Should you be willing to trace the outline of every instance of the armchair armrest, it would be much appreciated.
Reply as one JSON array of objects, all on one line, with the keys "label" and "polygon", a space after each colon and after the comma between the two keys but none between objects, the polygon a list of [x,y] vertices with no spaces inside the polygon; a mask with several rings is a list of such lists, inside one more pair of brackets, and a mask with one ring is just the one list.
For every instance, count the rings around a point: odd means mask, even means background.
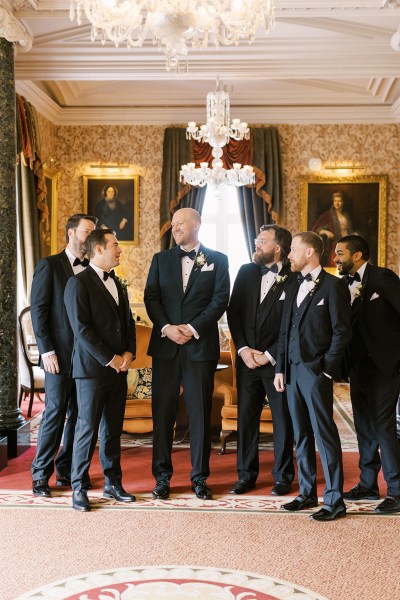
[{"label": "armchair armrest", "polygon": [[230,406],[237,405],[237,388],[226,384],[221,384],[216,388],[216,392],[217,392],[223,395],[223,400],[224,406]]}]

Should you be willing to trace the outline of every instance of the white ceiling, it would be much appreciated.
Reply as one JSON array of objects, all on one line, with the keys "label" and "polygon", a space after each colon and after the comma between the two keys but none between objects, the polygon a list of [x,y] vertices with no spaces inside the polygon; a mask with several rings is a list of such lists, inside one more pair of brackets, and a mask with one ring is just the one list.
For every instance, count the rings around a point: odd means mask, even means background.
[{"label": "white ceiling", "polygon": [[34,40],[31,49],[25,52],[18,47],[16,57],[16,87],[39,111],[56,124],[182,124],[189,120],[205,121],[205,95],[214,88],[217,75],[231,95],[231,115],[252,123],[400,123],[400,53],[393,51],[390,45],[391,37],[400,24],[400,9],[380,9],[381,0],[276,0],[276,27],[267,35],[260,29],[254,44],[243,43],[238,46],[189,51],[188,73],[166,72],[164,54],[148,40],[143,48],[116,48],[110,43],[90,42],[90,26],[86,21],[80,26],[69,20],[69,0],[15,0],[11,3],[15,16],[26,28]]}]

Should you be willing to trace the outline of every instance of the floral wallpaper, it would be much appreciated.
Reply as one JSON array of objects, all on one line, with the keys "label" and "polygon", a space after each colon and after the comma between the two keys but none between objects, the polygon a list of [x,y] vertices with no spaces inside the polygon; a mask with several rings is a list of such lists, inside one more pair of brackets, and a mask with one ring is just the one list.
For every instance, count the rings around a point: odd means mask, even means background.
[{"label": "floral wallpaper", "polygon": [[[145,282],[153,254],[159,250],[159,202],[161,186],[163,127],[147,126],[55,126],[39,114],[39,127],[41,135],[42,160],[59,172],[58,245],[61,250],[64,244],[64,226],[69,215],[83,210],[83,175],[97,175],[89,166],[94,163],[120,163],[129,164],[131,168],[123,174],[138,174],[140,178],[139,246],[124,245],[121,266],[117,273],[130,281],[131,302],[142,303]],[[278,125],[281,143],[285,205],[282,221],[292,232],[299,231],[300,216],[299,178],[303,175],[312,175],[307,165],[310,157],[320,157],[323,162],[355,162],[366,167],[362,174],[387,174],[389,179],[388,193],[387,248],[387,266],[399,273],[400,255],[399,247],[400,223],[400,170],[400,125]]]}]

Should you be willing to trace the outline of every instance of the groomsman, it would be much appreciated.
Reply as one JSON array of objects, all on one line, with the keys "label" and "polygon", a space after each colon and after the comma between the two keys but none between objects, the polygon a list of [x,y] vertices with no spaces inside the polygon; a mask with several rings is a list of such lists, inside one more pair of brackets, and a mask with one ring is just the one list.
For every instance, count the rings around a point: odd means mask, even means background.
[{"label": "groomsman", "polygon": [[220,353],[219,346],[218,321],[226,309],[229,298],[228,258],[223,254],[205,247],[198,240],[202,217],[195,209],[184,208],[175,212],[172,219],[172,233],[177,246],[172,249],[155,254],[152,261],[144,294],[146,309],[154,325],[150,341],[148,353],[153,357],[153,462],[152,469],[156,484],[152,494],[156,498],[168,498],[173,468],[171,457],[174,427],[178,406],[180,387],[183,383],[185,401],[189,419],[192,469],[191,474],[192,488],[198,498],[207,500],[212,498],[212,493],[206,482],[209,472],[209,459],[211,447],[210,422],[214,375]]},{"label": "groomsman", "polygon": [[[66,226],[66,248],[59,254],[41,259],[36,266],[32,284],[31,301],[31,313],[34,332],[41,357],[41,365],[45,372],[45,407],[40,424],[36,452],[32,465],[33,495],[50,497],[51,493],[48,482],[54,471],[54,462],[56,470],[56,483],[60,486],[71,486],[71,469],[72,451],[77,412],[75,382],[70,376],[73,335],[64,305],[64,290],[69,278],[84,270],[89,261],[84,259],[86,238],[95,227],[96,218],[83,214],[75,214],[68,219]],[[62,448],[58,454],[63,431],[64,435]],[[64,428],[66,414],[67,420]]]},{"label": "groomsman", "polygon": [[350,295],[345,282],[323,270],[320,264],[323,248],[322,239],[316,233],[308,231],[294,235],[289,256],[292,271],[298,273],[298,282],[294,282],[287,294],[278,345],[275,384],[277,391],[283,392],[286,386],[289,409],[292,418],[296,449],[300,495],[292,501],[283,505],[284,510],[296,511],[317,506],[315,437],[320,455],[326,482],[323,507],[311,516],[318,521],[330,521],[346,515],[346,508],[343,499],[343,471],[341,447],[337,428],[333,419],[333,379],[340,379],[342,358],[350,336]]},{"label": "groomsman", "polygon": [[360,456],[360,483],[344,494],[344,499],[355,500],[364,499],[375,500],[380,498],[377,480],[381,466],[387,486],[387,496],[374,510],[379,513],[392,513],[400,511],[400,448],[396,433],[396,408],[400,387],[400,280],[393,271],[369,264],[370,252],[368,244],[361,236],[351,235],[341,238],[337,244],[335,260],[340,274],[345,276],[349,286],[352,301],[351,320],[353,336],[346,353],[346,361],[349,372],[351,400]]},{"label": "groomsman", "polygon": [[125,491],[122,485],[122,475],[120,461],[120,443],[127,393],[127,372],[136,352],[135,326],[129,305],[128,296],[112,269],[119,264],[122,251],[112,230],[106,229],[92,231],[86,240],[87,252],[90,262],[86,270],[69,280],[64,293],[65,305],[74,335],[74,347],[72,361],[72,376],[76,380],[78,412],[72,460],[73,509],[89,512],[90,507],[85,484],[96,444],[100,419],[100,460],[105,479],[103,494],[105,498],[113,498],[120,502],[133,502],[136,498]]},{"label": "groomsman", "polygon": [[235,281],[227,312],[230,331],[238,353],[236,364],[238,395],[238,445],[237,458],[238,480],[229,493],[242,494],[254,488],[259,472],[259,456],[258,451],[260,419],[266,395],[272,413],[274,436],[274,466],[272,471],[275,483],[271,491],[273,495],[289,494],[294,476],[293,453],[293,431],[285,393],[278,393],[273,384],[279,332],[285,297],[289,283],[293,279],[288,258],[292,237],[289,231],[277,225],[263,225],[255,242],[256,250],[253,255],[253,262],[242,266]]}]

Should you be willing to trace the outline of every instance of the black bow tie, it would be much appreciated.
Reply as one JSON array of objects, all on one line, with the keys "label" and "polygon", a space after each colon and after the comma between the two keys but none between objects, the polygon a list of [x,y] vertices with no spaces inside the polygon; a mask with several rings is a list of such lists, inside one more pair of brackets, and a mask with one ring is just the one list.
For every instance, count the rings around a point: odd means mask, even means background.
[{"label": "black bow tie", "polygon": [[298,281],[300,285],[305,281],[312,281],[312,278],[311,273],[309,273],[304,276],[300,273],[298,273],[297,276]]},{"label": "black bow tie", "polygon": [[196,255],[196,250],[194,249],[189,252],[187,252],[182,249],[180,249],[180,258],[187,257],[191,259],[193,261]]},{"label": "black bow tie", "polygon": [[73,261],[73,266],[81,265],[84,267],[88,266],[90,261],[86,258],[85,258],[81,260],[79,258],[75,258],[74,263]]},{"label": "black bow tie", "polygon": [[349,287],[355,281],[361,282],[360,274],[357,272],[353,275],[355,276],[350,275],[346,275],[345,278]]},{"label": "black bow tie", "polygon": [[110,277],[115,280],[116,275],[115,274],[114,270],[109,271],[111,272],[103,272],[103,277],[104,281],[108,281],[106,280]]},{"label": "black bow tie", "polygon": [[274,263],[274,264],[271,265],[271,267],[266,267],[268,266],[263,265],[260,267],[262,276],[268,273],[269,272],[278,273],[278,265]]}]

